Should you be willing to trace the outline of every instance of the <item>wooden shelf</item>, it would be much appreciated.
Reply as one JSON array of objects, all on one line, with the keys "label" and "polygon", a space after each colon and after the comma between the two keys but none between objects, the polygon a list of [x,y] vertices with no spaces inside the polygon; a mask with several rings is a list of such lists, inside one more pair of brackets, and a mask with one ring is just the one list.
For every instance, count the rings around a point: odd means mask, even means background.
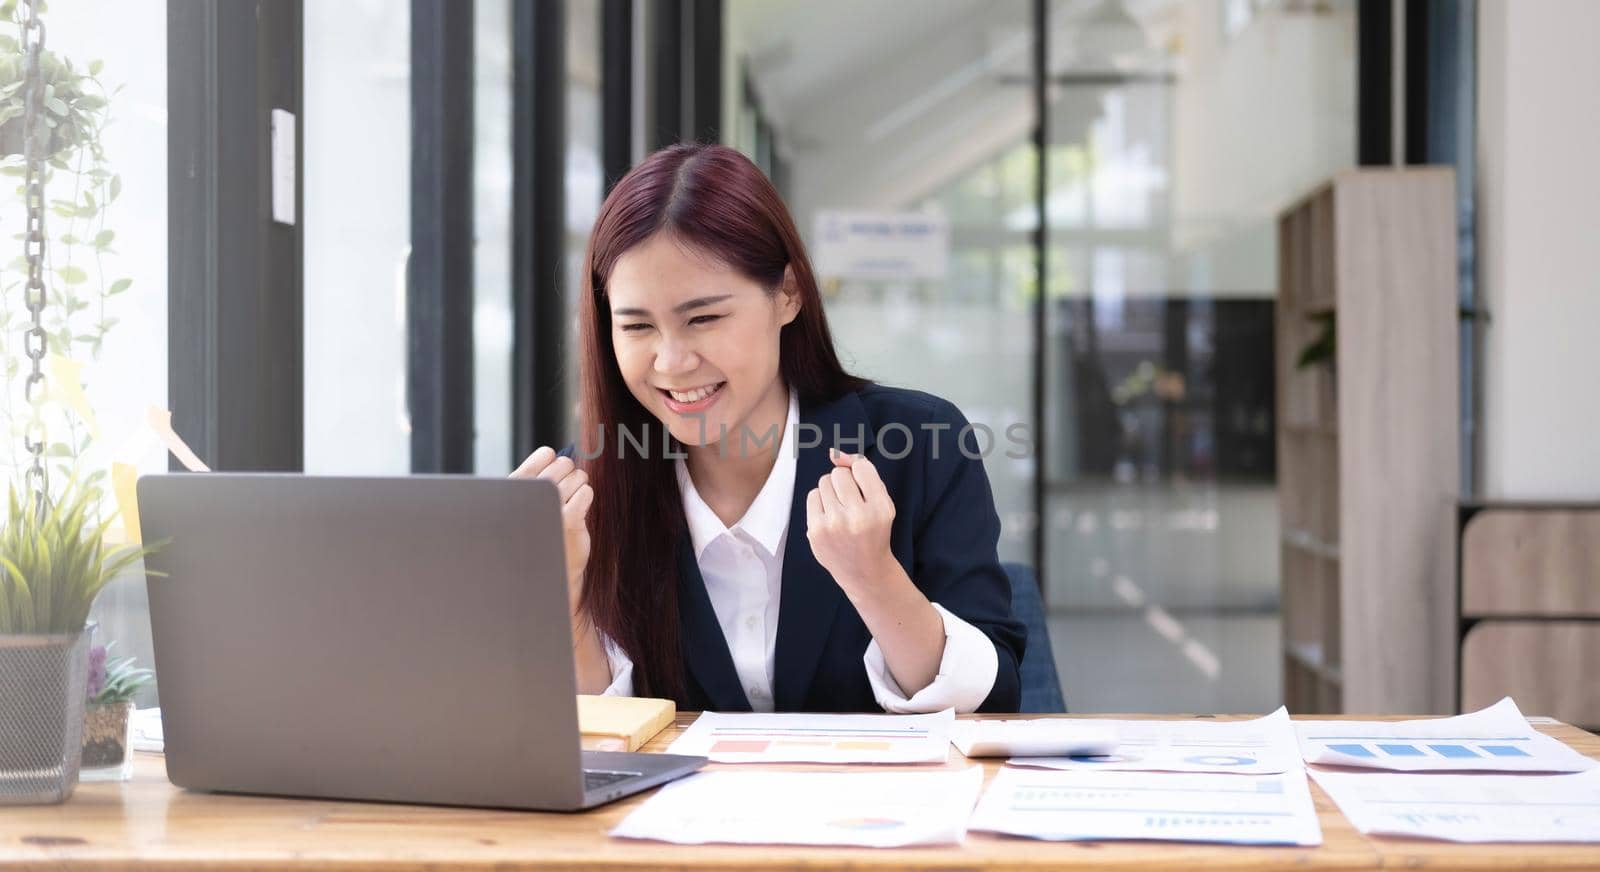
[{"label": "wooden shelf", "polygon": [[[1454,613],[1454,550],[1447,521],[1458,483],[1457,239],[1453,172],[1447,168],[1366,168],[1342,172],[1279,215],[1279,284],[1275,336],[1285,700],[1294,711],[1448,712],[1454,705],[1454,650],[1449,628]],[[1321,337],[1326,324],[1308,316],[1327,310],[1337,314],[1334,360],[1305,368],[1297,365],[1301,351]]]}]

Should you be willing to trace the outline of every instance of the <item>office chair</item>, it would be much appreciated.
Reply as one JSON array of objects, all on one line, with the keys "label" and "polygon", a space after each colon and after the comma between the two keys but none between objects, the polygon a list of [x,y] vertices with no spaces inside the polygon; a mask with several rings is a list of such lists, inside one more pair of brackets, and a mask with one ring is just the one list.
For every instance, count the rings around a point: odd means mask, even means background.
[{"label": "office chair", "polygon": [[1067,711],[1049,637],[1042,595],[1033,570],[1024,564],[1007,562],[1002,564],[1011,585],[1013,614],[1026,626],[1027,640],[1025,653],[1020,665],[1021,691],[1020,713],[1063,713]]}]

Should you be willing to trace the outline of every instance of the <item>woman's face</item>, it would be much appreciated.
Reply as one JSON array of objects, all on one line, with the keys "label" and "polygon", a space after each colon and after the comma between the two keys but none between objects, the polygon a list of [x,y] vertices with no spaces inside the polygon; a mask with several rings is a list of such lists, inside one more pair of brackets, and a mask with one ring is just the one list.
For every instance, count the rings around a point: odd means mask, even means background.
[{"label": "woman's face", "polygon": [[780,417],[787,403],[779,376],[779,334],[799,313],[798,295],[788,283],[776,294],[714,259],[689,249],[667,234],[658,233],[618,257],[606,288],[611,311],[613,345],[622,377],[636,399],[668,427],[673,436],[686,446],[714,445],[726,434],[733,438],[729,450],[736,449],[741,426],[748,426],[754,439],[767,439],[766,427],[782,425],[782,416],[774,422],[765,420],[776,402]]}]

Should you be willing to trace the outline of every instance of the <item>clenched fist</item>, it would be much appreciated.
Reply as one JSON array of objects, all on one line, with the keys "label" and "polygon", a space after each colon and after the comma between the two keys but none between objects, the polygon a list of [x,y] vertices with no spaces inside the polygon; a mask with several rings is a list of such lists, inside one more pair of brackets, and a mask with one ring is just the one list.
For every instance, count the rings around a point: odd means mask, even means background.
[{"label": "clenched fist", "polygon": [[540,446],[511,474],[511,478],[536,478],[548,480],[557,485],[562,512],[565,557],[569,591],[569,605],[575,609],[581,598],[583,573],[590,553],[590,538],[586,522],[587,514],[593,502],[594,493],[585,473],[568,457],[558,455],[556,451],[547,446]]},{"label": "clenched fist", "polygon": [[852,599],[886,578],[896,563],[890,548],[890,532],[895,513],[894,504],[875,468],[863,455],[849,455],[830,448],[830,457],[836,466],[807,495],[807,537],[815,557]]}]

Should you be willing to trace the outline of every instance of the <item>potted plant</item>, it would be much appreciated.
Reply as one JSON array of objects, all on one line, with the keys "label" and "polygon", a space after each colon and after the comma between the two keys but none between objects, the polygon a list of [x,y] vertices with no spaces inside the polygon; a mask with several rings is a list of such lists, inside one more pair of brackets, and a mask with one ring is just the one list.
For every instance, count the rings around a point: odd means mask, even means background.
[{"label": "potted plant", "polygon": [[103,646],[93,646],[90,650],[80,776],[82,780],[126,780],[131,774],[132,757],[130,753],[131,717],[135,708],[134,695],[155,678],[152,670],[135,667],[134,656],[110,658],[115,641]]},{"label": "potted plant", "polygon": [[90,636],[85,626],[92,601],[109,580],[153,550],[154,546],[107,546],[103,540],[112,520],[96,521],[99,490],[69,481],[56,501],[40,501],[11,490],[4,527],[0,529],[0,804],[64,802],[77,783],[82,747]]}]

